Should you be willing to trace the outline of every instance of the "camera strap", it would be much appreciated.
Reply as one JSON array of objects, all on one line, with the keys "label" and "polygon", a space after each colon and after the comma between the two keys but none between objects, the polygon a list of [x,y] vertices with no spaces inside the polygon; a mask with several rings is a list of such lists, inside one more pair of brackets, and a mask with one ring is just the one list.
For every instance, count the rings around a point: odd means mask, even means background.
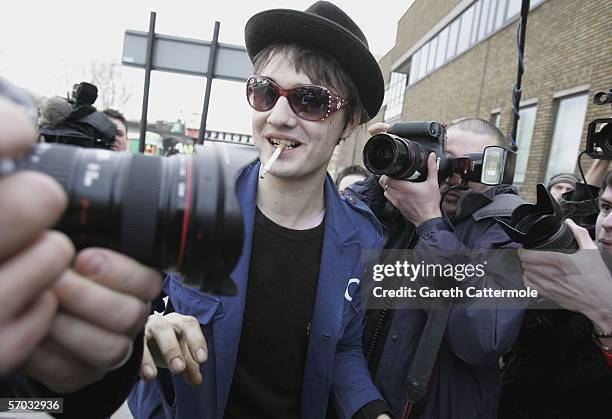
[{"label": "camera strap", "polygon": [[430,378],[432,372],[436,361],[442,340],[444,336],[450,315],[451,306],[436,309],[432,309],[428,312],[428,316],[411,365],[405,383],[405,389],[407,398],[407,402],[404,408],[402,419],[407,418],[413,406],[425,396]]}]

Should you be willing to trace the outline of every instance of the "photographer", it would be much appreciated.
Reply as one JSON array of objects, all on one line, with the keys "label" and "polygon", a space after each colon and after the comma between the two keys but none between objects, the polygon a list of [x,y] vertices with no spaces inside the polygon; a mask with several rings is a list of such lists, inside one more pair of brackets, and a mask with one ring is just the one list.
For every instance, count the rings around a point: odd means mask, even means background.
[{"label": "photographer", "polygon": [[587,231],[570,220],[565,220],[566,224],[572,231],[580,249],[574,255],[557,252],[521,250],[519,254],[524,271],[524,284],[538,290],[540,294],[567,310],[546,311],[546,322],[527,322],[517,341],[504,374],[504,382],[500,407],[500,418],[555,418],[560,416],[574,418],[596,418],[609,416],[609,396],[612,392],[612,310],[612,277],[610,273],[610,255],[612,247],[612,173],[608,173],[603,183],[599,200],[600,209],[596,223],[597,247],[592,241]]},{"label": "photographer", "polygon": [[[65,193],[55,181],[45,175],[29,172],[10,173],[11,160],[3,160],[0,181],[0,297],[0,392],[3,397],[62,397],[64,401],[64,417],[106,418],[122,404],[125,394],[135,381],[142,352],[141,339],[134,340],[142,329],[148,313],[148,301],[157,296],[161,285],[159,274],[122,255],[103,249],[86,249],[75,255],[73,246],[63,234],[48,229],[56,223],[67,203]],[[14,89],[0,79],[0,158],[15,158],[26,153],[36,139],[32,122],[26,119],[22,110],[15,103]],[[126,365],[121,371],[114,371],[119,365]]]},{"label": "photographer", "polygon": [[[511,345],[519,331],[523,315],[523,310],[487,310],[468,308],[453,308],[424,399],[414,406],[407,402],[406,377],[414,358],[428,315],[425,310],[373,310],[369,313],[366,324],[364,347],[374,355],[368,361],[376,383],[394,413],[399,416],[408,411],[421,417],[456,418],[474,417],[476,413],[485,418],[495,418],[499,387],[499,372],[498,359]],[[439,187],[434,156],[430,155],[428,162],[428,179],[421,183],[393,179],[383,176],[378,180],[374,176],[349,188],[351,192],[365,199],[379,217],[386,197],[401,213],[403,218],[385,223],[386,249],[413,248],[422,254],[440,254],[469,249],[513,248],[519,246],[512,242],[492,217],[508,217],[516,206],[523,202],[514,189],[507,185],[492,187],[470,182],[464,191],[450,191],[443,204],[447,212],[452,213],[452,225],[446,224],[439,207],[441,193],[461,181],[456,174]],[[487,146],[504,144],[504,137],[496,127],[481,119],[469,118],[450,126],[447,135],[447,152],[456,157],[472,152],[480,152]],[[376,337],[376,330],[380,325],[382,316],[388,316],[380,336]],[[382,123],[371,127],[371,134],[388,129]]]},{"label": "photographer", "polygon": [[388,418],[386,406],[369,376],[361,347],[363,311],[359,289],[364,267],[360,259],[362,250],[381,248],[380,224],[362,202],[342,199],[326,171],[335,146],[378,112],[384,96],[383,77],[360,29],[340,8],[321,0],[304,11],[278,9],[261,12],[250,18],[245,27],[246,48],[253,62],[255,75],[247,80],[247,99],[252,109],[253,136],[260,159],[241,172],[236,188],[245,223],[244,242],[240,259],[231,275],[238,288],[238,296],[215,296],[184,286],[180,278],[170,274],[163,285],[169,300],[164,315],[154,314],[147,323],[141,381],[129,397],[130,408],[137,419],[164,416],[180,418],[325,418],[329,404],[340,418]]}]

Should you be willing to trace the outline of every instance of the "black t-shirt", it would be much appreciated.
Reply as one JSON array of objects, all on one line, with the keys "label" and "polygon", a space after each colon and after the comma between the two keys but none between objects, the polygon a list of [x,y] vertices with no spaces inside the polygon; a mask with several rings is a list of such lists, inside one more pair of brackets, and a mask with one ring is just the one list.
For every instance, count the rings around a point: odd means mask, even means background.
[{"label": "black t-shirt", "polygon": [[263,215],[258,208],[256,216],[251,254],[248,285],[243,321],[235,371],[225,414],[226,419],[260,418],[265,419],[288,419],[300,417],[303,375],[311,320],[315,300],[323,241],[324,223],[314,228],[306,230],[292,230],[278,225]]}]

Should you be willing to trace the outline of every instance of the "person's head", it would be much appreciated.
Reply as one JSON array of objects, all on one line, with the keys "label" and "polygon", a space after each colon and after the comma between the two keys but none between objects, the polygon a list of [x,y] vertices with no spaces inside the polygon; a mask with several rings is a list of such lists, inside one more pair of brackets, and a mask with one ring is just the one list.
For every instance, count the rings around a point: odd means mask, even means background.
[{"label": "person's head", "polygon": [[556,201],[559,201],[564,193],[569,192],[574,190],[578,181],[577,177],[573,174],[569,173],[561,173],[551,177],[547,185],[548,190]]},{"label": "person's head", "polygon": [[605,177],[600,191],[599,202],[599,208],[600,210],[596,222],[596,230],[595,228],[596,239],[601,243],[604,248],[610,252],[612,252],[612,172],[609,172]]},{"label": "person's head", "polygon": [[335,146],[343,139],[348,137],[359,124],[368,120],[376,114],[381,106],[384,91],[382,77],[378,64],[367,48],[367,41],[355,23],[337,7],[330,3],[321,1],[316,3],[304,12],[289,10],[271,10],[254,15],[245,26],[245,37],[247,50],[254,64],[254,75],[247,83],[247,98],[253,110],[252,121],[253,137],[262,162],[266,162],[279,144],[286,143],[286,147],[272,168],[270,175],[289,180],[302,180],[323,177]]},{"label": "person's head", "polygon": [[368,176],[368,172],[362,167],[358,165],[354,165],[343,168],[336,176],[335,183],[340,193],[343,194],[346,187],[358,181],[363,180]]},{"label": "person's head", "polygon": [[128,151],[127,136],[127,121],[123,114],[116,110],[108,108],[102,111],[111,121],[115,124],[116,128],[115,140],[110,148],[115,151]]},{"label": "person's head", "polygon": [[[467,153],[478,152],[482,152],[486,146],[505,146],[505,138],[501,131],[494,125],[487,121],[479,118],[465,118],[449,126],[447,130],[447,136],[446,151],[454,157],[459,157]],[[458,201],[465,191],[457,190],[453,190],[447,194],[444,203],[444,209],[449,213],[454,213],[456,209]],[[449,187],[461,183],[461,177],[456,174],[446,180],[441,187],[441,192],[445,192]],[[474,182],[468,182],[468,189],[474,191],[484,191],[490,188],[489,186]]]}]

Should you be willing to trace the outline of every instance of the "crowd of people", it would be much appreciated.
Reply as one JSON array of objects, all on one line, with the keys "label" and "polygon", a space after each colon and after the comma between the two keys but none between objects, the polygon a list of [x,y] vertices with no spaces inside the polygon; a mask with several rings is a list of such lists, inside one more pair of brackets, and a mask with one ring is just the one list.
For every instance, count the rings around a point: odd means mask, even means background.
[{"label": "crowd of people", "polygon": [[[0,84],[0,375],[0,398],[63,397],[63,417],[107,418],[127,399],[134,418],[312,418],[608,418],[612,388],[612,264],[612,172],[608,172],[608,161],[596,160],[582,183],[571,173],[551,177],[547,189],[568,217],[564,222],[580,249],[572,252],[527,250],[509,237],[497,220],[508,220],[524,200],[513,185],[488,186],[453,175],[440,182],[435,153],[429,155],[425,182],[371,175],[358,165],[344,168],[334,180],[326,172],[335,147],[379,113],[384,97],[384,78],[360,28],[338,6],[319,0],[304,11],[274,9],[255,14],[245,25],[245,43],[256,74],[247,80],[247,100],[252,108],[253,137],[259,158],[241,171],[235,187],[244,222],[244,244],[231,277],[239,290],[236,296],[203,293],[184,284],[180,275],[159,272],[117,252],[97,247],[76,251],[68,236],[52,229],[68,204],[67,194],[51,177],[35,172],[11,172],[10,161],[26,154],[37,138],[29,97],[2,80]],[[515,271],[507,272],[507,265],[491,263],[485,279],[468,278],[468,285],[484,289],[505,287],[497,278],[508,277],[558,305],[553,311],[526,307],[482,309],[475,300],[435,309],[370,308],[367,293],[372,262],[390,263],[388,250],[408,249],[428,260],[469,249],[518,251]],[[504,135],[490,122],[468,116],[448,126],[445,151],[453,158],[507,144]],[[117,129],[112,151],[126,151],[127,122],[120,112],[104,110]],[[389,125],[380,122],[367,127],[370,135],[387,132]],[[378,260],[362,257],[373,250]]]}]

